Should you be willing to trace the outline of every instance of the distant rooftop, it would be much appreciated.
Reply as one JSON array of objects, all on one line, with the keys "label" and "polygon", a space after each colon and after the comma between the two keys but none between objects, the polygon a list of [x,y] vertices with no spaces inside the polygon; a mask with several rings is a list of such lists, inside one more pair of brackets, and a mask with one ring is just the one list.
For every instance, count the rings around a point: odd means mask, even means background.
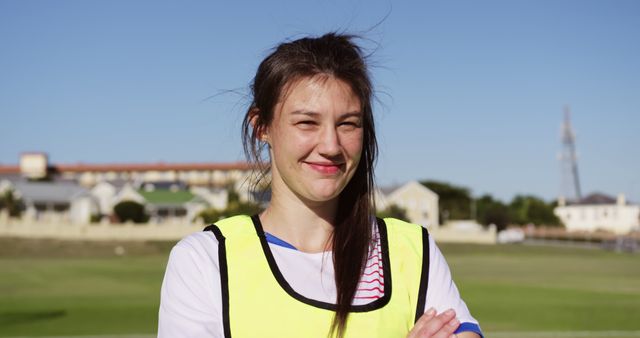
[{"label": "distant rooftop", "polygon": [[[567,205],[612,205],[618,203],[618,199],[609,195],[598,192],[590,194],[578,201],[569,201]],[[624,205],[629,205],[631,202],[624,200]]]},{"label": "distant rooftop", "polygon": [[137,192],[144,197],[146,201],[152,204],[165,205],[181,205],[190,201],[194,199],[195,195],[194,195],[188,191],[178,191],[162,190],[146,191],[142,189]]},{"label": "distant rooftop", "polygon": [[68,203],[75,198],[83,194],[88,193],[86,189],[76,184],[67,182],[63,183],[43,182],[15,182],[15,190],[20,194],[21,198],[29,202],[34,203],[44,202],[47,203]]},{"label": "distant rooftop", "polygon": [[[154,163],[133,163],[111,164],[87,164],[83,163],[71,164],[52,164],[48,166],[48,171],[59,172],[118,172],[141,171],[178,171],[201,170],[249,170],[253,168],[252,164],[245,162],[215,163],[173,163],[158,162]],[[0,174],[16,174],[20,173],[20,167],[17,165],[0,165]]]},{"label": "distant rooftop", "polygon": [[613,197],[602,193],[593,193],[583,198],[579,201],[579,204],[588,204],[592,205],[597,204],[615,204],[617,200]]},{"label": "distant rooftop", "polygon": [[0,174],[18,174],[20,173],[20,169],[18,165],[0,165]]},{"label": "distant rooftop", "polygon": [[381,193],[385,195],[389,195],[390,194],[394,191],[400,187],[400,185],[395,184],[390,186],[380,187],[378,188]]}]

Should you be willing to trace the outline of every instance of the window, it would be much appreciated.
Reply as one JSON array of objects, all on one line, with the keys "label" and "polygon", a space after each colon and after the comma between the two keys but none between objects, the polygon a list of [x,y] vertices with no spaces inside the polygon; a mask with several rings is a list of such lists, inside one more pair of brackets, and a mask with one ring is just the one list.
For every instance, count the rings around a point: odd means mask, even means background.
[{"label": "window", "polygon": [[69,204],[63,203],[57,203],[53,205],[53,210],[57,212],[61,212],[66,211],[69,209]]}]

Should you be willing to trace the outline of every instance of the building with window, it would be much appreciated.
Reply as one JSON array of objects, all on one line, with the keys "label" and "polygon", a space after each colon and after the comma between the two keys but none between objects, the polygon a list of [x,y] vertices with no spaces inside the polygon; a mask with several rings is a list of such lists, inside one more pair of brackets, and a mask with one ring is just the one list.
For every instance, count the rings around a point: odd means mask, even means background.
[{"label": "building with window", "polygon": [[439,215],[438,202],[439,198],[437,194],[418,182],[416,181],[410,181],[400,187],[381,189],[376,193],[376,205],[379,210],[383,210],[392,205],[396,205],[405,211],[408,221],[413,223],[422,225],[431,229],[439,227]]},{"label": "building with window", "polygon": [[21,154],[18,165],[0,165],[0,194],[12,189],[24,203],[24,217],[44,222],[57,221],[77,223],[87,223],[92,219],[110,220],[114,206],[123,201],[133,201],[143,205],[153,222],[192,222],[197,214],[205,208],[223,209],[227,207],[228,190],[233,188],[243,202],[252,197],[251,181],[254,177],[254,167],[246,162],[224,163],[174,163],[118,164],[51,164],[46,153],[29,152]]},{"label": "building with window", "polygon": [[595,231],[600,230],[609,231],[618,234],[624,234],[634,230],[640,230],[640,206],[628,203],[623,194],[619,194],[616,198],[600,193],[594,193],[584,198],[576,203],[568,203],[562,199],[559,200],[559,205],[553,211],[560,219],[569,231]]}]

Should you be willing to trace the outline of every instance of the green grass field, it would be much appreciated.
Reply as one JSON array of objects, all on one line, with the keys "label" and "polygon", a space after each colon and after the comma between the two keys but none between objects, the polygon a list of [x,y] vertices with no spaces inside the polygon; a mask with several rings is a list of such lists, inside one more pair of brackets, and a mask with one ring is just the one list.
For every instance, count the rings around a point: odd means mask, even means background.
[{"label": "green grass field", "polygon": [[[466,302],[488,336],[505,337],[640,337],[640,255],[622,254],[590,249],[520,246],[441,245],[442,250],[452,269],[454,278]],[[0,239],[0,337],[43,336],[155,334],[160,285],[171,243],[76,243],[45,241],[21,241]],[[114,255],[114,247],[120,245],[127,251],[123,257]]]},{"label": "green grass field", "polygon": [[640,256],[589,249],[576,249],[552,247],[510,246],[473,246],[447,245],[441,248],[451,267],[454,277],[465,300],[473,313],[480,321],[485,332],[571,331],[637,331],[630,336],[640,336]]}]

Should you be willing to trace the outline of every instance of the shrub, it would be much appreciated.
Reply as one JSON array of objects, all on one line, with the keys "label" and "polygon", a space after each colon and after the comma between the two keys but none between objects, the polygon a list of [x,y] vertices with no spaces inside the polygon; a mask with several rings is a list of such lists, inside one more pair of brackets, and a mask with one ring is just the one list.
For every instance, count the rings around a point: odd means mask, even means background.
[{"label": "shrub", "polygon": [[123,222],[131,221],[135,223],[144,223],[149,221],[149,217],[146,213],[145,209],[143,205],[134,201],[122,201],[114,206],[114,213],[117,217],[118,221]]},{"label": "shrub", "polygon": [[406,211],[406,210],[395,204],[390,204],[386,209],[379,211],[378,211],[376,216],[380,218],[385,218],[390,217],[399,219],[403,220],[407,220]]},{"label": "shrub", "polygon": [[4,194],[0,195],[0,210],[7,209],[8,213],[10,217],[20,217],[22,212],[24,209],[24,205],[21,199],[17,198],[13,190],[9,189],[4,192]]}]

